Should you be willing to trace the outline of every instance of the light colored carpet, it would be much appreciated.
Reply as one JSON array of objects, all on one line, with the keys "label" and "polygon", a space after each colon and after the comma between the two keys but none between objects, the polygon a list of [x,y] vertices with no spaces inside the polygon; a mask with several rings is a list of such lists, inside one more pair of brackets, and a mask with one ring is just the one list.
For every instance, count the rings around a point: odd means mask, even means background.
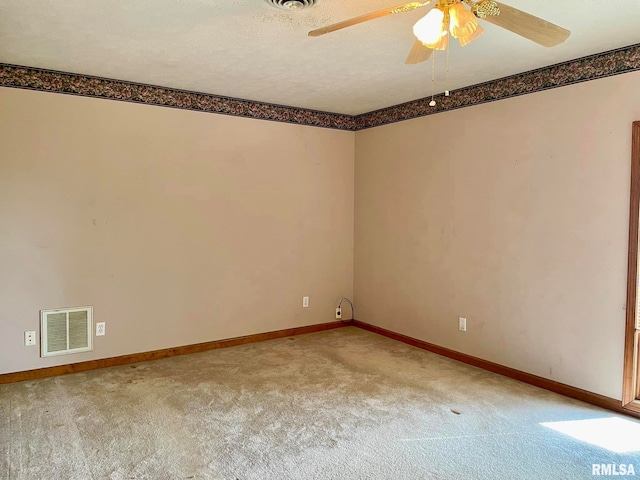
[{"label": "light colored carpet", "polygon": [[[640,448],[623,454],[576,439],[540,423],[608,418],[625,420],[634,429],[640,422],[426,352],[353,327],[72,375],[0,386],[0,479],[229,479],[233,480],[306,479],[592,479],[592,464],[632,464],[640,475]],[[606,438],[606,425],[595,436]]]}]

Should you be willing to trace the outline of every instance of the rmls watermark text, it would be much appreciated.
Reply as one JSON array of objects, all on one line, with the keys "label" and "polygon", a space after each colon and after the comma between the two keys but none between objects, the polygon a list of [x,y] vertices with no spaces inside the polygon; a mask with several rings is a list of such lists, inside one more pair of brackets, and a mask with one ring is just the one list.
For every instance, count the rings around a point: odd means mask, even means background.
[{"label": "rmls watermark text", "polygon": [[633,464],[615,464],[611,463],[609,464],[592,464],[592,472],[591,472],[593,476],[635,476],[635,469]]}]

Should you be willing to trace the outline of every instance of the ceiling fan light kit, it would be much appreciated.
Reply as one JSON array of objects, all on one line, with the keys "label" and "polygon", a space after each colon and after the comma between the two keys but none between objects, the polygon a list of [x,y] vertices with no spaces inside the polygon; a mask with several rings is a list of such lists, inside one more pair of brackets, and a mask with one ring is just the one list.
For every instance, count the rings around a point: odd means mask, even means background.
[{"label": "ceiling fan light kit", "polygon": [[[449,33],[458,40],[461,46],[466,46],[484,32],[478,22],[473,8],[483,4],[472,4],[471,10],[466,8],[461,1],[453,0],[439,0],[437,5],[413,26],[414,35],[422,42],[425,47],[437,50],[446,50],[448,43],[446,39]],[[492,1],[485,1],[484,4],[489,4],[482,10],[484,16],[488,11],[500,13],[496,3]]]},{"label": "ceiling fan light kit", "polygon": [[469,36],[474,33],[479,26],[475,16],[471,11],[466,9],[461,3],[455,3],[450,5],[449,10],[450,22],[449,31],[454,38],[460,39]]},{"label": "ceiling fan light kit", "polygon": [[[530,14],[494,0],[433,0],[425,2],[411,2],[362,15],[310,31],[308,35],[313,37],[322,35],[365,22],[390,15],[404,13],[432,5],[428,13],[414,24],[413,31],[416,40],[404,64],[417,64],[428,60],[434,50],[447,50],[449,35],[457,39],[463,48],[485,32],[477,20],[482,20],[507,30],[545,47],[551,47],[561,44],[569,37],[570,31]],[[435,83],[435,62],[432,68],[432,90]],[[436,105],[432,91],[430,106]],[[444,96],[449,96],[448,88]],[[279,0],[265,0],[275,2]]]},{"label": "ceiling fan light kit", "polygon": [[434,45],[441,41],[441,37],[446,36],[445,23],[445,13],[441,8],[435,7],[413,25],[413,34],[426,46]]},{"label": "ceiling fan light kit", "polygon": [[[310,31],[307,35],[316,37],[361,23],[395,14],[401,14],[431,5],[432,9],[414,25],[414,35],[419,39],[413,47],[405,63],[414,64],[426,61],[431,55],[432,49],[446,49],[447,44],[441,39],[451,33],[464,47],[484,32],[477,19],[491,23],[546,47],[551,47],[561,44],[569,37],[570,31],[525,12],[493,0],[433,0],[426,2],[411,2],[362,15]],[[281,3],[285,0],[265,0],[271,3]]]}]

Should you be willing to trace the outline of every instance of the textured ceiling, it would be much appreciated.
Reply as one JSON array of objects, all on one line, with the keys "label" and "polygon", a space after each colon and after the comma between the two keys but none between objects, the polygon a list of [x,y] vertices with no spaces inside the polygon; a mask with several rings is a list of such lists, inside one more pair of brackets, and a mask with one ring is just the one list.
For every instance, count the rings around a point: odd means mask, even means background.
[{"label": "textured ceiling", "polygon": [[[79,73],[337,113],[359,114],[431,95],[431,62],[409,66],[403,63],[413,43],[411,27],[428,9],[390,16],[316,38],[307,37],[308,31],[337,21],[399,4],[403,0],[321,0],[315,8],[293,11],[279,10],[261,0],[0,0],[0,62]],[[548,49],[485,22],[486,33],[466,48],[451,43],[448,80],[445,74],[445,54],[436,55],[436,93],[472,85],[591,54],[640,43],[640,0],[506,0],[508,4],[571,30],[573,34],[563,45]]]}]

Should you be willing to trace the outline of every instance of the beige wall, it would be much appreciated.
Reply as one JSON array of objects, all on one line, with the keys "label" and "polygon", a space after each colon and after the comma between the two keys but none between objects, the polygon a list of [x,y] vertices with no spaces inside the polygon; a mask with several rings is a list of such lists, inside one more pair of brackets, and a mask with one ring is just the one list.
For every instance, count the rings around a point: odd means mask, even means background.
[{"label": "beige wall", "polygon": [[[355,249],[355,298],[359,319],[459,351],[602,394],[620,399],[624,329],[631,121],[640,119],[640,73],[633,73],[353,133],[47,93],[0,88],[0,374],[330,321],[338,298],[353,294]],[[24,330],[39,330],[39,309],[93,304],[96,321],[107,321],[107,336],[95,338],[95,352],[41,360],[37,347],[22,347]],[[468,333],[457,332],[457,317],[468,317]],[[300,308],[303,294],[311,297],[310,309]],[[354,140],[355,144],[355,245],[354,241]]]},{"label": "beige wall", "polygon": [[[0,373],[24,370],[332,321],[337,300],[353,293],[353,257],[354,133],[71,96],[0,88]],[[23,347],[23,331],[39,329],[39,309],[93,305],[95,321],[106,321],[107,336],[96,338],[94,352],[41,360],[37,347]],[[310,295],[310,308],[302,309],[301,296]]]},{"label": "beige wall", "polygon": [[[640,119],[640,73],[632,73],[366,130],[356,135],[355,268],[355,298],[358,319],[455,350],[615,398],[621,398],[630,173],[631,121]],[[468,333],[457,331],[458,316],[468,317]]]}]

